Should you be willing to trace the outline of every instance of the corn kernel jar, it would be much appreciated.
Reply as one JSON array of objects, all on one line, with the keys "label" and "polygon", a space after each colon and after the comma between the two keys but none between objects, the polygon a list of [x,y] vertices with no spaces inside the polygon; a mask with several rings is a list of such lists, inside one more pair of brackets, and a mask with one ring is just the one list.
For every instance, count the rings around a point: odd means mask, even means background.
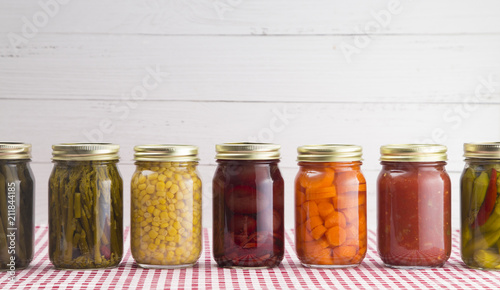
[{"label": "corn kernel jar", "polygon": [[131,182],[131,250],[133,258],[142,268],[182,268],[194,265],[200,257],[202,248],[202,213],[201,206],[202,184],[197,171],[198,157],[198,147],[187,145],[142,145],[134,147],[135,153],[136,169]]}]

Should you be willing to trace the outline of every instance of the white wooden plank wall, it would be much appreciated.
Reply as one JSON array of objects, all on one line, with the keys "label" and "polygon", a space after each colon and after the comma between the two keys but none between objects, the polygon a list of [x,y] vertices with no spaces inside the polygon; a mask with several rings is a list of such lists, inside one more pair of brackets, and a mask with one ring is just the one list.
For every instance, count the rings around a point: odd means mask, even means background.
[{"label": "white wooden plank wall", "polygon": [[379,146],[386,143],[437,142],[448,145],[450,161],[448,166],[453,182],[454,227],[458,227],[458,183],[462,166],[462,145],[465,141],[500,141],[500,2],[496,0],[423,1],[371,0],[339,1],[271,0],[86,0],[1,0],[0,5],[0,140],[17,140],[33,143],[33,166],[37,180],[37,223],[47,223],[47,182],[51,167],[51,145],[60,142],[89,141],[107,141],[122,144],[120,168],[125,182],[126,225],[128,221],[129,180],[133,172],[132,146],[142,143],[184,143],[200,145],[200,171],[204,181],[204,226],[211,226],[211,179],[215,168],[214,145],[222,142],[251,140],[275,142],[283,145],[282,169],[286,180],[286,227],[293,227],[293,179],[296,172],[296,147],[303,144],[324,143],[356,143],[364,147],[369,196],[369,227],[375,228],[375,187],[378,170]]}]

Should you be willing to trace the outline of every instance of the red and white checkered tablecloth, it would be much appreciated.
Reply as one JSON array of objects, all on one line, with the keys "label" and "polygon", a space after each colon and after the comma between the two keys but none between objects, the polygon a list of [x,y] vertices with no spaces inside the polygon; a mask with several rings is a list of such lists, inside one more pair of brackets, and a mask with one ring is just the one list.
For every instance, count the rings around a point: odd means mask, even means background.
[{"label": "red and white checkered tablecloth", "polygon": [[355,268],[326,270],[309,269],[301,266],[294,252],[293,230],[286,230],[286,250],[285,257],[280,267],[263,270],[239,270],[218,268],[211,256],[211,236],[208,229],[204,229],[204,252],[197,265],[193,268],[169,270],[150,270],[139,268],[134,262],[129,249],[130,237],[126,228],[125,257],[118,268],[103,270],[73,271],[59,271],[54,269],[48,258],[48,227],[39,225],[36,230],[36,247],[34,260],[29,268],[16,273],[17,282],[10,282],[5,271],[0,274],[0,288],[5,289],[28,289],[41,288],[78,289],[95,288],[168,289],[194,288],[217,289],[224,288],[259,289],[276,288],[280,289],[329,288],[433,288],[460,289],[500,289],[500,271],[484,271],[468,269],[461,261],[458,248],[459,240],[458,230],[454,233],[453,240],[454,245],[451,258],[443,268],[423,270],[397,270],[384,267],[376,252],[375,235],[373,231],[369,231],[368,253],[361,266]]}]

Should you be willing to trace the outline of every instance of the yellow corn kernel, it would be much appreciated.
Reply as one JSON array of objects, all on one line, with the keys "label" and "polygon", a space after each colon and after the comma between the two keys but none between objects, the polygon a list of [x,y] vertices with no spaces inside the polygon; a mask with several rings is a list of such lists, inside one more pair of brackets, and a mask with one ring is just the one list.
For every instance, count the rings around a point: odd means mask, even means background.
[{"label": "yellow corn kernel", "polygon": [[176,198],[177,200],[181,200],[184,199],[184,194],[181,192],[177,192],[176,194]]},{"label": "yellow corn kernel", "polygon": [[149,224],[148,223],[147,221],[143,221],[140,223],[141,227],[144,227]]},{"label": "yellow corn kernel", "polygon": [[172,178],[173,174],[174,173],[170,170],[169,170],[164,173],[167,177],[168,178]]},{"label": "yellow corn kernel", "polygon": [[165,250],[166,249],[166,245],[163,243],[161,243],[158,248],[161,250]]},{"label": "yellow corn kernel", "polygon": [[166,196],[167,194],[167,198],[172,199],[175,197],[174,193],[170,192],[167,192]]},{"label": "yellow corn kernel", "polygon": [[153,214],[153,212],[155,208],[155,207],[151,205],[151,207],[150,205],[147,209],[147,212],[151,214],[152,212]]},{"label": "yellow corn kernel", "polygon": [[148,249],[152,251],[156,250],[157,246],[156,244],[152,243],[150,245],[149,243]]},{"label": "yellow corn kernel", "polygon": [[149,174],[147,177],[148,180],[156,180],[158,177],[158,173],[154,172],[156,173]]},{"label": "yellow corn kernel", "polygon": [[155,172],[159,170],[161,168],[157,166],[153,166],[152,168],[151,166],[151,171],[155,171]]},{"label": "yellow corn kernel", "polygon": [[157,208],[162,211],[166,210],[167,209],[167,205],[158,205]]},{"label": "yellow corn kernel", "polygon": [[161,174],[158,176],[158,181],[164,182],[165,181],[167,177],[165,175]]},{"label": "yellow corn kernel", "polygon": [[178,201],[175,206],[177,210],[178,209],[184,209],[185,205],[184,202],[180,201]]},{"label": "yellow corn kernel", "polygon": [[149,231],[149,234],[148,234],[151,239],[155,239],[158,235],[158,232],[157,232],[153,230]]},{"label": "yellow corn kernel", "polygon": [[169,228],[168,231],[169,235],[171,236],[175,236],[177,234],[177,230],[176,229],[172,227],[173,228]]},{"label": "yellow corn kernel", "polygon": [[138,179],[139,183],[141,183],[141,184],[146,182],[146,177],[144,175],[140,175]]},{"label": "yellow corn kernel", "polygon": [[168,189],[172,186],[173,182],[172,184],[172,181],[168,180],[165,184],[165,188]]},{"label": "yellow corn kernel", "polygon": [[158,239],[162,241],[166,240],[165,239],[165,235],[158,235],[157,238]]},{"label": "yellow corn kernel", "polygon": [[159,216],[161,212],[162,211],[158,209],[154,209],[153,214],[155,217],[159,217]]},{"label": "yellow corn kernel", "polygon": [[164,205],[166,203],[166,199],[162,198],[159,198],[158,200],[161,205]]},{"label": "yellow corn kernel", "polygon": [[186,190],[186,186],[184,182],[185,181],[180,180],[182,181],[179,181],[179,185],[180,189],[184,190],[185,188]]},{"label": "yellow corn kernel", "polygon": [[160,225],[160,223],[158,222],[152,222],[152,226],[157,227],[161,226]]},{"label": "yellow corn kernel", "polygon": [[182,180],[182,176],[180,174],[176,174],[175,173],[174,178],[176,181],[181,181]]},{"label": "yellow corn kernel", "polygon": [[162,228],[166,228],[170,225],[167,223],[161,223],[160,226]]},{"label": "yellow corn kernel", "polygon": [[180,225],[179,221],[175,221],[173,225],[174,228],[178,230],[181,229],[181,223]]},{"label": "yellow corn kernel", "polygon": [[175,212],[169,212],[169,216],[170,218],[175,220],[176,218],[177,220],[177,216]]},{"label": "yellow corn kernel", "polygon": [[175,255],[174,251],[169,251],[167,254],[167,259],[172,259]]},{"label": "yellow corn kernel", "polygon": [[151,200],[151,205],[155,206],[159,204],[159,201],[157,200],[153,200],[152,202]]},{"label": "yellow corn kernel", "polygon": [[146,192],[150,194],[154,193],[155,191],[155,186],[153,185],[148,185],[146,189]]},{"label": "yellow corn kernel", "polygon": [[145,216],[148,215],[147,219],[146,217],[146,222],[151,223],[153,221],[153,217],[152,219],[151,214],[147,213],[146,212]]},{"label": "yellow corn kernel", "polygon": [[177,248],[175,251],[175,254],[178,256],[182,255],[184,252],[185,251],[181,248]]},{"label": "yellow corn kernel", "polygon": [[156,189],[159,191],[161,191],[165,189],[165,183],[161,182],[157,182],[156,185]]},{"label": "yellow corn kernel", "polygon": [[174,242],[177,243],[181,242],[180,241],[181,236],[180,235],[176,235],[174,238]]},{"label": "yellow corn kernel", "polygon": [[174,237],[170,236],[166,236],[165,239],[166,241],[171,242],[174,240]]},{"label": "yellow corn kernel", "polygon": [[160,191],[157,191],[156,195],[159,197],[165,197],[167,194],[168,193],[164,190]]},{"label": "yellow corn kernel", "polygon": [[163,220],[168,218],[168,212],[164,211],[160,213],[160,218]]},{"label": "yellow corn kernel", "polygon": [[168,210],[171,211],[175,211],[175,205],[173,204],[169,204],[168,206]]},{"label": "yellow corn kernel", "polygon": [[179,186],[176,184],[172,184],[172,186],[170,188],[170,192],[174,194],[177,193],[178,189],[179,191]]}]

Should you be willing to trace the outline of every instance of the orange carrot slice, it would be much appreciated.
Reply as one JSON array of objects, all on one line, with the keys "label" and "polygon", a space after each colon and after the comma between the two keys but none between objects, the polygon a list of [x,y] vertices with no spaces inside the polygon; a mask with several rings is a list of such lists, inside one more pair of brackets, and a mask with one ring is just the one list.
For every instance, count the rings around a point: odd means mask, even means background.
[{"label": "orange carrot slice", "polygon": [[334,226],[327,230],[325,234],[329,244],[333,246],[338,246],[344,243],[346,239],[346,230],[338,226]]},{"label": "orange carrot slice", "polygon": [[350,225],[346,227],[346,235],[347,239],[354,239],[359,240],[359,230],[357,226],[353,225]]},{"label": "orange carrot slice", "polygon": [[327,230],[323,225],[318,225],[320,226],[315,227],[311,232],[312,237],[316,240],[320,239],[324,234]]},{"label": "orange carrot slice", "polygon": [[331,186],[334,180],[335,175],[333,170],[329,168],[319,168],[316,170],[308,170],[304,171],[300,174],[299,181],[302,187],[306,188],[317,187],[322,187]]},{"label": "orange carrot slice", "polygon": [[305,210],[307,217],[319,216],[319,210],[317,204],[313,201],[308,201],[302,204],[302,208]]},{"label": "orange carrot slice", "polygon": [[306,230],[305,226],[298,226],[296,229],[296,237],[297,241],[307,242],[311,241],[314,241],[314,239],[310,233]]},{"label": "orange carrot slice", "polygon": [[295,194],[296,201],[296,205],[299,206],[305,202],[306,202],[306,196],[304,192],[300,191],[296,191]]},{"label": "orange carrot slice", "polygon": [[323,199],[327,198],[331,198],[336,196],[336,190],[334,186],[329,186],[331,187],[313,188],[307,188],[306,191],[306,199],[309,200]]},{"label": "orange carrot slice", "polygon": [[348,260],[352,259],[357,253],[357,248],[353,246],[340,246],[333,249],[333,257],[335,258],[339,258],[343,259]]},{"label": "orange carrot slice", "polygon": [[322,203],[318,203],[318,208],[320,216],[324,219],[325,218],[334,211],[334,208],[332,204],[330,203],[324,202],[320,202]]},{"label": "orange carrot slice", "polygon": [[334,211],[328,215],[325,219],[325,227],[330,228],[335,226],[339,226],[343,228],[347,227],[346,226],[346,219],[343,213],[341,212]]},{"label": "orange carrot slice", "polygon": [[314,216],[310,218],[306,221],[306,226],[307,230],[311,231],[318,226],[323,224],[323,220],[318,216]]},{"label": "orange carrot slice", "polygon": [[350,224],[358,224],[359,222],[359,207],[354,207],[350,208],[346,208],[341,210],[341,212],[345,215],[347,223]]},{"label": "orange carrot slice", "polygon": [[336,198],[332,198],[334,206],[337,209],[341,209],[354,207],[358,207],[359,205],[358,196],[357,192],[349,192],[353,194],[347,194],[337,195]]}]

